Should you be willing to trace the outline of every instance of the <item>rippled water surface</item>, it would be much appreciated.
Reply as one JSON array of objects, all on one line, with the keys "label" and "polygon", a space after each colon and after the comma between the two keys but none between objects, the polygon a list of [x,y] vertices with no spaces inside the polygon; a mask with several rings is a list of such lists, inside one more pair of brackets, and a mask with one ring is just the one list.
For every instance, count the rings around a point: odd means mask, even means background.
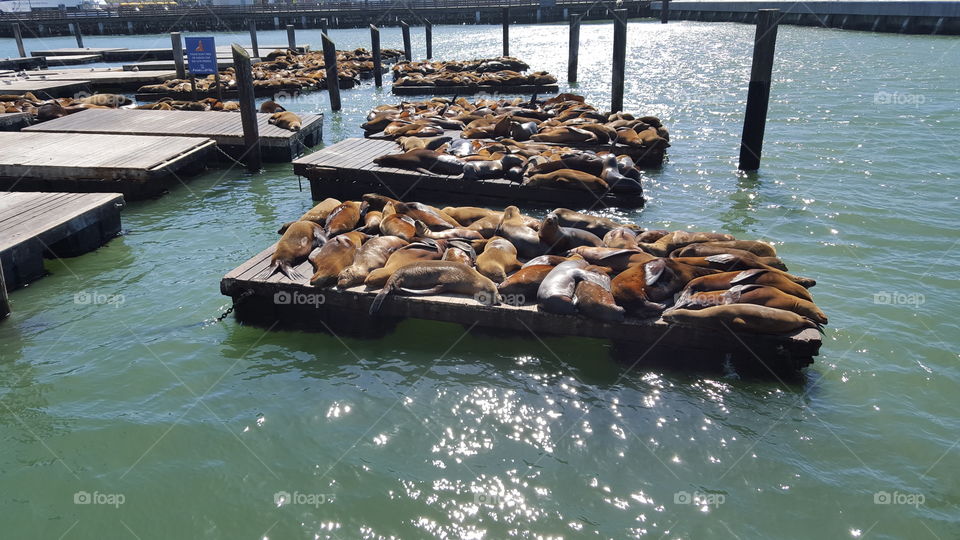
[{"label": "rippled water surface", "polygon": [[[219,278],[273,241],[277,224],[297,216],[312,204],[287,164],[271,165],[259,176],[217,169],[156,200],[133,203],[123,212],[123,235],[91,255],[46,263],[51,275],[13,294],[14,316],[0,325],[0,520],[5,538],[629,538],[960,538],[958,370],[958,143],[960,139],[960,49],[957,38],[888,35],[781,26],[762,170],[755,176],[734,171],[754,32],[750,25],[634,22],[630,26],[626,110],[659,115],[674,135],[667,165],[646,178],[650,204],[640,212],[607,212],[649,227],[694,228],[772,240],[795,273],[817,277],[816,301],[831,316],[821,355],[798,382],[615,364],[602,343],[567,339],[499,339],[464,334],[461,326],[407,322],[385,340],[365,341],[209,322],[229,304],[218,288]],[[579,92],[600,105],[609,104],[611,25],[583,26]],[[515,26],[510,50],[536,68],[566,74],[566,26]],[[499,26],[434,28],[437,56],[462,59],[499,53]],[[326,115],[325,142],[356,136],[366,109],[395,99],[369,84],[343,93],[344,112]],[[86,45],[168,46],[166,36],[85,37]],[[368,46],[366,30],[333,30],[339,48]],[[328,108],[323,92],[299,99],[291,108],[312,113]],[[72,46],[72,38],[28,39],[28,49]],[[85,305],[82,294],[122,295],[122,303]],[[399,30],[383,29],[384,47],[400,47]],[[12,40],[0,40],[0,57],[16,55]],[[78,492],[89,493],[100,504],[74,504]],[[265,32],[260,43],[285,42],[280,32]],[[423,54],[422,29],[416,28],[414,53]],[[319,31],[299,31],[300,40],[318,41]]]}]

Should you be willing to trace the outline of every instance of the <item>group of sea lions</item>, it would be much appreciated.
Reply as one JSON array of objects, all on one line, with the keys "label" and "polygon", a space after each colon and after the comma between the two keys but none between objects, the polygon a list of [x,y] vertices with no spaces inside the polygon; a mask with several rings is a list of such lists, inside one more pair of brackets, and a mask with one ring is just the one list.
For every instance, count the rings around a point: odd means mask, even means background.
[{"label": "group of sea lions", "polygon": [[547,85],[556,84],[557,78],[548,72],[538,71],[528,74],[521,73],[530,68],[527,64],[513,57],[503,57],[462,61],[436,61],[402,62],[395,65],[392,69],[395,86],[461,86],[465,87],[494,86]]},{"label": "group of sea lions", "polygon": [[[278,91],[295,91],[324,88],[326,84],[326,68],[322,51],[301,53],[290,50],[275,50],[266,55],[263,60],[252,65],[254,88],[266,88]],[[372,75],[374,67],[371,54],[365,49],[359,48],[352,51],[337,51],[337,65],[339,86],[343,89],[352,88],[358,84],[361,78]],[[187,93],[191,91],[191,82],[185,79],[170,79],[162,83],[141,86],[138,93]],[[196,91],[204,95],[214,95],[218,89],[214,74],[196,81]],[[220,85],[224,91],[235,90],[237,86],[234,67],[228,67],[220,71]],[[402,55],[401,51],[387,49],[380,52],[386,58],[393,58]]]},{"label": "group of sea lions", "polygon": [[[669,133],[657,117],[651,116],[636,117],[628,113],[602,113],[578,95],[563,94],[546,100],[476,100],[435,98],[429,101],[384,105],[373,109],[362,126],[369,136],[376,133],[396,139],[403,153],[380,156],[373,160],[377,165],[480,180],[502,178],[529,186],[545,186],[627,194],[641,194],[640,171],[633,158],[639,153],[642,160],[647,152],[661,152],[669,145]],[[447,130],[460,130],[460,138],[443,135]],[[582,147],[575,149],[565,146],[570,144]]]},{"label": "group of sea lions", "polygon": [[116,94],[96,94],[82,97],[72,98],[41,99],[31,92],[27,92],[22,95],[6,95],[0,94],[0,112],[7,113],[30,113],[35,121],[46,121],[89,109],[100,108],[116,108],[133,104],[133,100],[125,96]]},{"label": "group of sea lions", "polygon": [[789,274],[771,244],[736,239],[724,233],[652,230],[562,208],[555,209],[541,220],[522,214],[515,205],[500,211],[477,207],[436,207],[416,202],[403,202],[377,194],[367,194],[359,201],[324,200],[295,221],[284,225],[269,267],[260,274],[261,279],[278,272],[295,281],[308,280],[295,269],[307,259],[313,267],[310,285],[345,289],[360,286],[379,291],[371,306],[371,313],[378,312],[390,294],[451,294],[472,296],[482,304],[536,304],[539,310],[615,322],[629,318],[662,318],[670,323],[721,327],[759,333],[778,334],[826,324],[828,319],[814,303],[807,289],[815,284],[814,280]]}]

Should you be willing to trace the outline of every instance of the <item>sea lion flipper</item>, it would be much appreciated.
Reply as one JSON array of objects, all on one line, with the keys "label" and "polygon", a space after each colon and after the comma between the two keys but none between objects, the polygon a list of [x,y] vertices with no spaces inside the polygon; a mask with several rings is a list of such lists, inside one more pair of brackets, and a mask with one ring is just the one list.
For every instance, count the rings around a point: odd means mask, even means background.
[{"label": "sea lion flipper", "polygon": [[747,283],[757,278],[758,276],[767,271],[764,269],[750,269],[739,272],[733,279],[729,280],[731,284],[736,284]]},{"label": "sea lion flipper", "polygon": [[666,268],[666,263],[660,259],[648,262],[645,269],[645,280],[647,286],[652,286],[661,276]]},{"label": "sea lion flipper", "polygon": [[294,222],[292,221],[282,224],[279,230],[278,229],[278,234],[283,235],[286,231]]},{"label": "sea lion flipper", "polygon": [[723,264],[727,264],[732,262],[737,259],[735,255],[729,254],[718,254],[705,257],[705,261]]}]

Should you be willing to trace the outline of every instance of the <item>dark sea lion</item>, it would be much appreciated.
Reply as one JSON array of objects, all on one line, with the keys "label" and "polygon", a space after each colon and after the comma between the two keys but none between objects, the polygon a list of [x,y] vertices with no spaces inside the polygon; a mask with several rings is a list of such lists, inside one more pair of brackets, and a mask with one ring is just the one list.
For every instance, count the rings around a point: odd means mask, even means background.
[{"label": "dark sea lion", "polygon": [[539,264],[535,265],[525,266],[511,275],[498,286],[499,291],[503,295],[523,296],[527,299],[532,299],[536,297],[538,288],[543,280],[553,269],[554,265]]},{"label": "dark sea lion", "polygon": [[574,300],[577,311],[591,318],[613,322],[623,321],[625,314],[625,309],[617,304],[610,290],[609,277],[606,286],[597,283],[593,281],[583,280],[577,283],[574,294]]},{"label": "dark sea lion", "polygon": [[671,260],[690,265],[716,269],[725,272],[758,268],[769,270],[775,272],[781,272],[788,279],[807,288],[815,286],[817,282],[810,278],[796,276],[760,262],[758,257],[746,251],[747,256],[734,255],[729,253],[700,257],[672,257]]},{"label": "dark sea lion", "polygon": [[581,187],[589,191],[596,192],[605,191],[609,189],[609,185],[599,177],[577,170],[565,168],[542,174],[536,174],[528,177],[524,184],[525,186],[534,187],[574,188]]},{"label": "dark sea lion", "polygon": [[578,259],[572,259],[555,266],[542,281],[537,291],[537,297],[538,309],[549,312],[563,314],[573,314],[577,312],[574,297],[577,283],[584,280],[590,281],[609,287],[610,278],[603,274],[589,270],[586,261]]},{"label": "dark sea lion", "polygon": [[447,240],[459,239],[470,240],[482,239],[483,237],[479,232],[461,227],[450,228],[439,231],[432,231],[421,221],[415,221],[416,237],[428,238],[438,240],[442,239]]},{"label": "dark sea lion", "polygon": [[459,262],[472,267],[475,265],[477,254],[471,245],[465,242],[455,241],[448,242],[448,246],[440,260],[455,262]]},{"label": "dark sea lion", "polygon": [[657,229],[655,230],[649,230],[642,232],[638,233],[637,238],[637,243],[653,243],[667,235],[670,234],[670,231],[662,229]]},{"label": "dark sea lion", "polygon": [[361,196],[362,200],[368,203],[370,209],[374,210],[383,211],[386,215],[385,207],[398,203],[401,201],[386,196],[374,193],[368,193]]},{"label": "dark sea lion", "polygon": [[598,138],[593,133],[576,127],[568,126],[559,126],[561,127],[549,128],[530,137],[531,140],[540,142],[567,143],[595,142]]},{"label": "dark sea lion", "polygon": [[638,242],[639,248],[649,253],[662,257],[666,257],[674,250],[690,244],[703,242],[735,240],[733,236],[728,234],[701,232],[674,231],[666,235],[652,243],[646,243]]},{"label": "dark sea lion", "polygon": [[544,254],[547,247],[541,243],[541,239],[537,231],[527,226],[519,209],[515,206],[507,206],[504,211],[494,234],[505,238],[516,247],[519,257],[529,259]]},{"label": "dark sea lion", "polygon": [[416,230],[415,221],[411,218],[407,216],[394,213],[386,216],[380,221],[379,228],[381,234],[387,236],[394,236],[399,237],[408,242],[412,241],[416,235]]},{"label": "dark sea lion", "polygon": [[752,284],[747,285],[738,285],[726,290],[692,293],[686,292],[675,302],[674,309],[700,309],[717,305],[744,303],[762,305],[791,311],[812,320],[817,323],[823,325],[828,324],[828,318],[814,303],[786,293],[774,287]]},{"label": "dark sea lion", "polygon": [[483,304],[492,305],[500,304],[495,283],[472,268],[461,263],[446,261],[422,261],[406,265],[396,270],[375,298],[370,309],[371,314],[378,312],[387,296],[394,292],[402,292],[408,294],[432,295],[448,293],[476,296],[483,295]]},{"label": "dark sea lion", "polygon": [[598,237],[603,238],[610,230],[622,227],[629,228],[639,233],[644,230],[635,224],[624,224],[611,219],[587,214],[564,208],[558,208],[550,212],[559,218],[559,225],[566,227],[572,227],[585,230],[592,233]]},{"label": "dark sea lion", "polygon": [[581,246],[602,247],[604,242],[595,235],[585,230],[571,227],[562,227],[559,223],[559,217],[555,214],[551,213],[542,221],[539,232],[539,240],[546,246],[548,251],[555,254],[564,253]]},{"label": "dark sea lion", "polygon": [[261,113],[275,114],[274,113],[286,111],[284,107],[277,102],[268,100],[261,104],[259,110],[260,114]]},{"label": "dark sea lion", "polygon": [[357,201],[346,201],[338,206],[332,211],[328,215],[325,221],[325,229],[328,237],[333,237],[344,232],[348,232],[355,229],[360,221],[362,212],[362,203]]},{"label": "dark sea lion", "polygon": [[288,227],[281,237],[271,258],[270,266],[256,276],[260,279],[266,279],[278,271],[291,280],[301,280],[306,278],[293,268],[305,259],[317,245],[325,241],[325,237],[322,227],[315,223],[306,221],[297,221]]},{"label": "dark sea lion", "polygon": [[338,276],[337,286],[342,289],[348,288],[362,284],[369,273],[374,270],[383,267],[391,254],[401,247],[408,245],[407,241],[395,236],[377,236],[365,242],[358,250],[351,265],[343,269]]},{"label": "dark sea lion", "polygon": [[726,272],[699,277],[690,281],[685,287],[690,293],[722,290],[726,290],[736,285],[757,284],[775,287],[786,293],[811,302],[814,300],[807,289],[785,277],[783,272],[773,271],[762,269],[752,269],[738,272]]},{"label": "dark sea lion", "polygon": [[610,187],[610,191],[614,193],[627,194],[643,194],[643,189],[642,184],[637,180],[621,173],[619,167],[616,156],[609,154],[603,158],[603,168],[599,177],[607,183]]},{"label": "dark sea lion", "polygon": [[463,180],[477,180],[501,178],[506,174],[499,160],[475,160],[464,163],[463,172]]},{"label": "dark sea lion", "polygon": [[782,334],[805,328],[816,328],[817,324],[809,319],[790,311],[754,304],[730,304],[710,307],[699,310],[678,309],[665,314],[663,317],[667,322],[698,326],[706,326],[720,328],[729,328],[733,330],[767,334]]},{"label": "dark sea lion", "polygon": [[382,287],[389,277],[400,267],[416,262],[435,260],[440,260],[445,250],[440,243],[433,241],[411,243],[396,250],[389,256],[383,267],[372,270],[363,281],[366,286],[372,288]]},{"label": "dark sea lion", "polygon": [[671,264],[669,259],[655,259],[655,260],[628,268],[613,279],[611,289],[618,305],[623,306],[628,312],[642,316],[652,316],[662,311],[665,307],[661,302],[670,298],[686,284],[692,277],[708,272],[712,273],[717,271],[675,263]]},{"label": "dark sea lion", "polygon": [[498,227],[502,218],[502,214],[498,214],[484,217],[471,223],[467,228],[478,232],[487,239],[495,235]]},{"label": "dark sea lion", "polygon": [[786,271],[788,270],[784,262],[778,257],[760,257],[748,251],[727,247],[719,247],[714,245],[714,243],[700,243],[689,245],[671,252],[670,258],[685,257],[703,257],[715,255],[729,254],[738,256],[746,259],[755,258],[757,262],[764,264],[779,270]]},{"label": "dark sea lion", "polygon": [[592,264],[609,267],[618,272],[625,270],[630,267],[635,265],[644,264],[655,259],[655,257],[640,250],[620,249],[614,248],[581,246],[570,251],[569,254],[579,255]]},{"label": "dark sea lion", "polygon": [[711,241],[706,243],[714,247],[739,249],[750,252],[760,257],[773,257],[777,256],[775,248],[771,245],[764,242],[744,240],[730,240],[728,241]]},{"label": "dark sea lion", "polygon": [[506,279],[506,275],[522,267],[517,258],[517,249],[511,242],[499,236],[495,236],[487,241],[482,252],[477,256],[476,265],[478,271],[482,274],[495,282],[500,283]]},{"label": "dark sea lion", "polygon": [[618,227],[608,232],[603,238],[603,244],[608,247],[622,249],[639,249],[637,245],[637,235],[635,230],[625,227]]},{"label": "dark sea lion", "polygon": [[359,246],[353,238],[345,234],[330,240],[321,247],[316,249],[310,254],[309,259],[314,269],[314,274],[310,280],[310,284],[316,287],[322,287],[331,286],[336,283],[339,275],[345,268],[352,264]]},{"label": "dark sea lion", "polygon": [[423,149],[417,149],[400,154],[389,154],[374,158],[374,163],[382,167],[388,167],[419,171],[428,174],[450,175],[458,176],[463,173],[464,162],[458,157],[448,154],[443,154],[433,150]]},{"label": "dark sea lion", "polygon": [[293,112],[285,111],[273,113],[268,122],[270,124],[275,125],[280,128],[292,131],[299,131],[302,127],[302,119]]},{"label": "dark sea lion", "polygon": [[423,222],[426,226],[435,231],[458,227],[460,226],[458,222],[438,209],[425,204],[413,202],[406,203],[398,201],[393,204],[394,209],[397,214],[406,215],[417,221]]},{"label": "dark sea lion", "polygon": [[522,268],[537,265],[544,265],[555,266],[571,258],[558,255],[542,255],[529,260],[523,264]]}]

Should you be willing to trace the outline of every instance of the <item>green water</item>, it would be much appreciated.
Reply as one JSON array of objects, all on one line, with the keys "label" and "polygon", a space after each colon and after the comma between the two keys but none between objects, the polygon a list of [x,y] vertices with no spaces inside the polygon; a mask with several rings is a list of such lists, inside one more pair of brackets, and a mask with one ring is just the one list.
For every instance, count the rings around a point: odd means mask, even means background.
[{"label": "green water", "polygon": [[[735,24],[637,22],[630,24],[626,110],[660,115],[674,134],[669,164],[645,179],[651,202],[642,212],[602,211],[650,227],[716,230],[774,241],[793,272],[817,278],[816,301],[831,317],[821,354],[799,382],[616,364],[600,343],[567,339],[503,339],[464,335],[461,327],[408,321],[385,340],[364,341],[211,322],[230,302],[218,292],[219,278],[273,241],[277,224],[297,216],[312,204],[285,163],[252,177],[236,170],[214,170],[156,200],[130,204],[123,214],[123,234],[95,253],[46,264],[51,275],[11,295],[15,314],[0,325],[0,533],[3,538],[709,538],[960,538],[960,417],[958,411],[958,195],[960,124],[960,49],[957,38],[889,35],[781,26],[762,171],[742,176],[735,169],[754,28]],[[611,27],[591,24],[582,29],[580,92],[599,105],[609,103]],[[515,26],[510,49],[536,68],[565,74],[566,26]],[[436,27],[434,48],[439,57],[466,58],[499,52],[499,27]],[[365,110],[394,98],[368,85],[343,93],[344,112],[326,116],[325,141],[355,136]],[[88,45],[164,46],[166,36],[85,38]],[[366,30],[333,30],[339,48],[368,45]],[[290,104],[299,111],[325,111],[328,96],[317,92]],[[383,29],[384,46],[399,47],[399,30]],[[45,47],[70,46],[71,38],[42,40]],[[115,300],[106,304],[84,303],[85,293]],[[97,504],[74,504],[78,492],[88,492]],[[281,32],[268,32],[259,42],[284,42]],[[414,29],[416,54],[423,54],[422,30]],[[0,57],[9,55],[15,46],[0,40]],[[279,491],[296,500],[274,504]]]}]

